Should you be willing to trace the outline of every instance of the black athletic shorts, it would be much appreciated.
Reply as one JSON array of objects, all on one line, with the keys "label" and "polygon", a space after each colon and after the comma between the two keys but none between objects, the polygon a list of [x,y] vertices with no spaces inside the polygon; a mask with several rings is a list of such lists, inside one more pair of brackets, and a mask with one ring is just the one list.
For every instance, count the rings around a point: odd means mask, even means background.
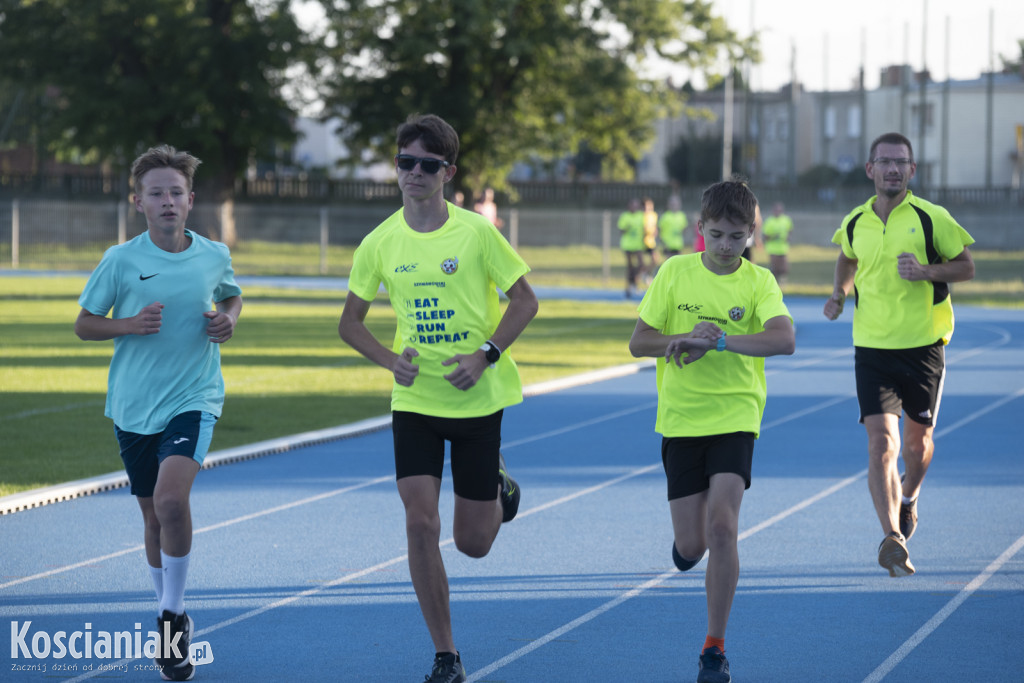
[{"label": "black athletic shorts", "polygon": [[928,346],[906,349],[879,349],[855,346],[855,370],[857,391],[860,410],[860,423],[867,416],[887,413],[899,416],[904,413],[907,418],[927,426],[934,426],[939,409],[945,373],[944,346],[941,341]]},{"label": "black athletic shorts", "polygon": [[727,434],[693,437],[662,437],[662,457],[667,479],[668,501],[702,492],[709,488],[711,475],[722,473],[735,473],[743,477],[746,490],[751,486],[752,457],[755,439],[753,432],[736,432]]},{"label": "black athletic shorts", "polygon": [[451,467],[454,492],[461,497],[471,500],[484,501],[496,500],[503,410],[484,417],[466,418],[446,418],[394,410],[392,424],[397,479],[418,475],[431,475],[441,480],[445,456],[445,441],[451,442]]}]

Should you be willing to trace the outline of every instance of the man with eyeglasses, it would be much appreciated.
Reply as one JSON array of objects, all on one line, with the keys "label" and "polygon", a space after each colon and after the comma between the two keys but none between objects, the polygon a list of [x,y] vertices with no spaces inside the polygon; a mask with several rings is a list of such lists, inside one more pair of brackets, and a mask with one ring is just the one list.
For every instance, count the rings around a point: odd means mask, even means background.
[{"label": "man with eyeglasses", "polygon": [[[500,450],[503,408],[522,402],[521,380],[508,350],[538,311],[538,301],[525,277],[530,268],[485,217],[444,200],[443,187],[455,176],[459,142],[455,129],[435,115],[414,115],[398,128],[395,164],[404,205],[366,236],[354,254],[347,297],[339,325],[339,336],[364,356],[393,373],[392,420],[397,487],[405,509],[409,567],[413,585],[436,652],[428,683],[456,683],[467,679],[452,633],[448,582],[439,547],[441,526],[438,508],[446,441],[451,442],[451,469],[455,496],[453,534],[457,549],[477,559],[489,552],[502,523],[515,518],[521,496],[517,482],[508,476]],[[378,342],[364,321],[382,283],[398,316],[395,337],[390,349]],[[502,315],[497,288],[505,292],[510,302]]]},{"label": "man with eyeglasses", "polygon": [[[854,291],[853,341],[855,348],[855,370],[860,416],[868,435],[869,466],[867,483],[885,536],[878,550],[878,563],[894,578],[915,573],[906,544],[918,525],[917,498],[934,452],[933,433],[939,408],[945,371],[944,348],[951,338],[954,324],[948,283],[972,280],[975,266],[967,246],[975,241],[944,208],[917,197],[907,188],[916,171],[911,142],[900,133],[886,133],[872,143],[865,173],[874,183],[877,194],[846,216],[832,241],[841,247],[835,270],[834,290],[824,307],[824,316],[833,321],[842,313],[848,293]],[[898,468],[901,439],[898,423],[903,415],[902,451],[905,470],[901,478]]]}]

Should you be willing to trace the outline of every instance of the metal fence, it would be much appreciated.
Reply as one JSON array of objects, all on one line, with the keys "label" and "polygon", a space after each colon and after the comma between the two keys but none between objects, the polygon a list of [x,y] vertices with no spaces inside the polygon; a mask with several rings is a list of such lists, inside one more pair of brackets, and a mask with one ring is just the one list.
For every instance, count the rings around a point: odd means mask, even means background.
[{"label": "metal fence", "polygon": [[[145,220],[127,201],[36,198],[0,200],[0,267],[18,268],[23,260],[53,268],[90,267],[95,263],[82,262],[79,253],[88,250],[90,259],[94,259],[97,250],[140,234],[145,228]],[[240,244],[248,240],[286,244],[355,245],[400,205],[398,199],[392,202],[358,201],[347,203],[288,202],[236,202],[234,206],[236,233]],[[613,251],[618,249],[618,232],[615,226],[619,210],[584,206],[539,204],[498,210],[513,246],[549,247],[588,245]],[[1009,250],[1024,249],[1024,205],[1003,202],[946,204],[956,218],[977,240],[976,248]],[[846,213],[867,198],[864,193],[842,205],[835,197],[786,205],[794,222],[793,243],[826,246]],[[197,202],[189,219],[189,227],[199,233],[219,240],[221,233],[220,205]],[[699,198],[684,195],[684,208],[692,224],[697,217]],[[776,200],[766,191],[761,200],[766,207]]]}]

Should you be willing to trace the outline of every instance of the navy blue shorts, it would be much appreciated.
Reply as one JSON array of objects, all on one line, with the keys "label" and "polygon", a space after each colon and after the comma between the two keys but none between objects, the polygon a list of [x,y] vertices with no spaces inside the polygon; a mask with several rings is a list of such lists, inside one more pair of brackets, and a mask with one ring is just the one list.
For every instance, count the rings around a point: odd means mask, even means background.
[{"label": "navy blue shorts", "polygon": [[880,349],[855,346],[855,371],[858,401],[860,409],[860,423],[867,416],[889,413],[899,416],[903,414],[909,419],[926,426],[934,426],[937,418],[945,375],[944,346],[941,341],[928,346],[908,349]]},{"label": "navy blue shorts", "polygon": [[454,493],[463,498],[479,501],[494,501],[497,497],[499,456],[503,410],[484,417],[464,418],[447,418],[394,410],[392,424],[397,479],[419,475],[429,475],[441,479],[444,465],[446,440],[451,443],[451,467]]},{"label": "navy blue shorts", "polygon": [[709,488],[711,475],[722,473],[734,473],[743,477],[746,490],[751,486],[752,458],[755,439],[754,434],[747,432],[736,432],[727,434],[691,437],[662,437],[662,457],[667,479],[668,500],[673,500],[702,492]]},{"label": "navy blue shorts", "polygon": [[115,425],[115,433],[120,446],[120,453],[131,487],[131,493],[138,497],[152,497],[155,487],[160,465],[166,458],[173,455],[188,457],[194,460],[201,466],[208,452],[217,418],[210,413],[199,411],[187,411],[174,417],[162,432],[146,435],[123,431]]}]

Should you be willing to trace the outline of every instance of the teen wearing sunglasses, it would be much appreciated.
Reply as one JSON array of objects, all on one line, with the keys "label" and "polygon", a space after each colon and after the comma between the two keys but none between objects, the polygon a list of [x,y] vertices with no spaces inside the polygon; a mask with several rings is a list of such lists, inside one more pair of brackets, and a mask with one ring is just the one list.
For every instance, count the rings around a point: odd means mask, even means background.
[{"label": "teen wearing sunglasses", "polygon": [[[514,519],[521,495],[517,483],[507,475],[500,451],[503,408],[523,401],[520,376],[507,350],[538,311],[537,299],[525,277],[530,268],[485,217],[445,201],[442,189],[457,174],[458,133],[439,116],[414,115],[398,128],[395,165],[404,205],[366,236],[354,254],[347,297],[338,328],[342,340],[394,375],[392,410],[397,486],[405,510],[410,574],[436,653],[428,682],[465,682],[465,671],[453,639],[447,578],[439,547],[441,525],[438,510],[446,442],[451,441],[451,469],[455,499],[453,533],[457,549],[476,559],[487,555],[502,523]],[[365,325],[365,317],[382,283],[399,320],[391,347],[380,344]],[[502,315],[497,288],[505,292],[510,302]]]}]

